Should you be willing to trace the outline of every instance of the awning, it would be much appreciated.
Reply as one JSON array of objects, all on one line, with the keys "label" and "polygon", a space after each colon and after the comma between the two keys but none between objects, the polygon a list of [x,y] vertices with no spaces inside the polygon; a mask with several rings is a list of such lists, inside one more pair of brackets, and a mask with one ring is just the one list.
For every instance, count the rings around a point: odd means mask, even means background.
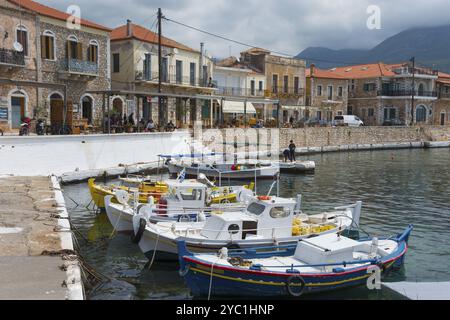
[{"label": "awning", "polygon": [[[223,100],[223,113],[228,113],[228,114],[232,113],[243,114],[245,113],[244,102],[233,101]],[[247,102],[246,105],[246,113],[249,114],[256,114],[256,110],[252,103]],[[219,104],[220,106],[220,101]]]}]

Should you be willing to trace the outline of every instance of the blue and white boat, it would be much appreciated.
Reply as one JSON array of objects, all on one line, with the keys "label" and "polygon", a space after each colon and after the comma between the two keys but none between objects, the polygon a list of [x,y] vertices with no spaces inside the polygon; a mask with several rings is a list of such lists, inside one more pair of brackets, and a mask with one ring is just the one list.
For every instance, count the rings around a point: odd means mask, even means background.
[{"label": "blue and white boat", "polygon": [[380,275],[390,270],[402,266],[408,247],[408,240],[413,227],[409,225],[402,233],[393,237],[380,239],[374,238],[361,239],[357,241],[337,234],[327,234],[307,239],[298,240],[297,245],[231,250],[223,248],[218,252],[211,254],[189,252],[184,241],[178,242],[180,272],[194,296],[259,297],[297,297],[304,294],[334,290],[346,287],[366,284],[373,273],[379,271]]}]

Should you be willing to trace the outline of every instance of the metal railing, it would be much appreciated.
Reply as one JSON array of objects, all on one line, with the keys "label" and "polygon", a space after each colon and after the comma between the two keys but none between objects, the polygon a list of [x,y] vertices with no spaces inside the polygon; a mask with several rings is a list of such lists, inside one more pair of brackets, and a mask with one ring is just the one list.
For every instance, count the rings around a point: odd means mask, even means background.
[{"label": "metal railing", "polygon": [[[404,96],[412,96],[413,92],[413,90],[409,89],[398,89],[400,90],[394,89],[392,90],[384,89],[382,90],[377,91],[377,95],[380,96],[393,96],[397,97]],[[414,90],[414,94],[415,96],[426,97],[438,97],[438,92],[434,91]]]},{"label": "metal railing", "polygon": [[8,49],[0,48],[0,64],[4,64],[20,66],[25,66],[25,56],[23,52],[16,52],[18,51]]},{"label": "metal railing", "polygon": [[274,87],[273,86],[271,90],[265,90],[266,96],[270,96],[278,98],[284,98],[295,97],[304,96],[305,92],[305,89],[303,88],[288,87],[278,86],[279,87]]},{"label": "metal railing", "polygon": [[[210,82],[209,78],[204,79],[195,77],[187,76],[183,76],[178,74],[172,73],[163,73],[162,78],[162,82],[168,84],[184,85],[188,86],[203,87],[214,87],[214,83]],[[158,72],[144,72],[144,70],[135,70],[135,80],[142,81],[148,81],[158,83],[159,77]]]},{"label": "metal railing", "polygon": [[247,88],[237,87],[230,87],[218,86],[217,89],[218,89],[217,93],[221,95],[232,96],[247,96],[264,97],[264,95],[265,91],[263,90]]},{"label": "metal railing", "polygon": [[74,72],[83,74],[96,75],[98,74],[98,64],[95,62],[88,61],[76,59],[65,59],[63,60],[62,61],[62,68],[65,70],[69,72]]},{"label": "metal railing", "polygon": [[412,75],[413,73],[416,75],[423,75],[438,76],[438,70],[436,70],[424,67],[417,68],[417,67],[413,69],[412,67],[399,67],[401,68],[394,69],[393,72],[400,75]]}]

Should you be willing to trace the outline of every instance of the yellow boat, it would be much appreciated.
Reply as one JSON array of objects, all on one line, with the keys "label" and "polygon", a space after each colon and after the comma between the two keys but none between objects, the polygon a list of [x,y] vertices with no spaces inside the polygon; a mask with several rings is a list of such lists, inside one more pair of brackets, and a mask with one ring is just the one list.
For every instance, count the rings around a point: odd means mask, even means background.
[{"label": "yellow boat", "polygon": [[118,189],[133,193],[137,191],[139,194],[139,203],[147,203],[148,197],[153,196],[156,202],[160,200],[159,199],[163,194],[167,193],[168,189],[166,184],[162,182],[145,182],[140,184],[138,188],[131,188],[123,186],[108,185],[100,185],[95,183],[95,178],[88,179],[89,190],[93,201],[96,206],[101,209],[105,209],[105,204],[104,200],[105,196],[110,195],[114,195],[114,191]]},{"label": "yellow boat", "polygon": [[[239,187],[236,191],[236,189],[232,187],[213,187],[212,190],[212,194],[210,200],[209,199],[210,204],[215,204],[234,203],[238,202],[237,195],[238,197]],[[253,182],[249,184],[251,185],[245,185],[242,187],[246,189],[253,190],[254,188],[254,184]]]}]

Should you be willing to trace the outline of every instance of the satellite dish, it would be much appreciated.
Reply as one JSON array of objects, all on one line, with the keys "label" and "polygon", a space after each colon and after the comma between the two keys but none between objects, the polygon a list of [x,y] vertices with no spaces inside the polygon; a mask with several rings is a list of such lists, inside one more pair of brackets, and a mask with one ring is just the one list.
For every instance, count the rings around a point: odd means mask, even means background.
[{"label": "satellite dish", "polygon": [[16,51],[19,52],[23,52],[23,46],[18,42],[14,42],[13,46]]},{"label": "satellite dish", "polygon": [[116,190],[114,193],[115,196],[118,202],[123,205],[127,205],[129,200],[129,193],[127,191],[123,190]]}]

